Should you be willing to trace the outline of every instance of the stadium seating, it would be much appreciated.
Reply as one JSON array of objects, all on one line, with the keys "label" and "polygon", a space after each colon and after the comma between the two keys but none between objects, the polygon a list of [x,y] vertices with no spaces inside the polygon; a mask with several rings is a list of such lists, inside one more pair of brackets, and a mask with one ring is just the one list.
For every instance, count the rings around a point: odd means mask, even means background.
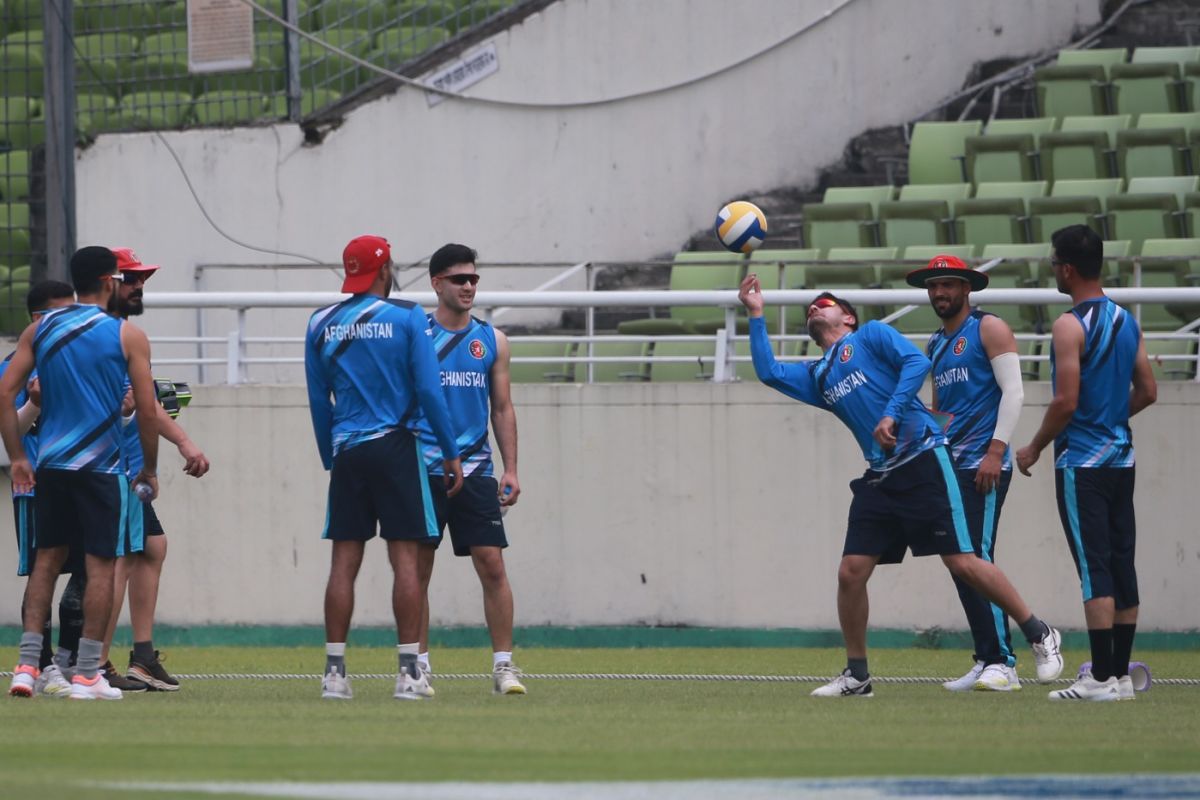
[{"label": "stadium seating", "polygon": [[[1160,262],[1152,272],[1167,276],[1168,286],[1174,280],[1174,285],[1187,286],[1200,285],[1200,238],[1187,238],[1185,239],[1149,239],[1144,242],[1141,249],[1141,255],[1147,257],[1165,257],[1180,256],[1187,259],[1176,262]],[[1165,310],[1182,324],[1200,318],[1200,307],[1193,305],[1168,304]],[[1147,274],[1148,262],[1141,264],[1143,277]]]},{"label": "stadium seating", "polygon": [[1028,235],[1026,201],[1019,197],[997,197],[960,200],[954,206],[955,241],[977,247],[992,243],[1024,243]]},{"label": "stadium seating", "polygon": [[[650,380],[649,365],[646,360],[650,353],[649,345],[644,342],[618,340],[593,342],[592,356],[599,358],[628,359],[621,360],[597,362],[592,365],[593,377],[594,382],[641,382]],[[582,382],[586,376],[586,364],[578,363],[576,372],[577,380]],[[586,355],[586,345],[580,345],[578,355]]]},{"label": "stadium seating", "polygon": [[26,200],[29,194],[30,178],[30,155],[28,151],[22,150],[13,150],[0,154],[0,200],[8,203],[20,200]]},{"label": "stadium seating", "polygon": [[1186,132],[1180,128],[1138,128],[1118,132],[1117,140],[1118,160],[1121,175],[1127,178],[1184,175],[1190,170],[1190,155]]},{"label": "stadium seating", "polygon": [[1174,63],[1178,65],[1200,62],[1200,46],[1147,46],[1134,49],[1131,59],[1131,63]]},{"label": "stadium seating", "polygon": [[1178,87],[1181,79],[1181,72],[1178,63],[1154,63],[1119,64],[1112,66],[1109,71],[1114,113],[1123,114],[1134,114],[1181,111]]},{"label": "stadium seating", "polygon": [[1184,196],[1181,226],[1185,237],[1200,237],[1200,192],[1187,192]]},{"label": "stadium seating", "polygon": [[972,184],[956,182],[943,184],[906,184],[899,189],[898,201],[940,201],[950,205],[957,201],[971,196]]},{"label": "stadium seating", "polygon": [[138,59],[127,65],[127,76],[123,83],[123,91],[130,92],[168,91],[189,94],[193,92],[196,79],[189,71],[186,52],[183,57],[179,57],[156,54]]},{"label": "stadium seating", "polygon": [[[760,249],[752,252],[747,271],[757,273],[763,291],[775,289],[798,289],[805,287],[805,262],[817,260],[819,252],[815,249],[764,250]],[[789,331],[804,326],[804,315],[801,310],[773,305],[769,305],[764,308],[764,317],[769,330],[775,332],[779,331],[781,314],[788,314],[785,322]]]},{"label": "stadium seating", "polygon": [[29,229],[30,223],[28,203],[0,203],[0,261],[12,267],[28,264],[31,255]]},{"label": "stadium seating", "polygon": [[968,137],[980,135],[982,123],[978,121],[963,122],[919,122],[914,125],[910,144],[908,166],[909,181],[914,184],[959,182],[968,180],[962,164],[965,157],[965,141]]},{"label": "stadium seating", "polygon": [[1048,242],[1052,233],[1059,228],[1074,224],[1086,224],[1103,237],[1105,233],[1103,209],[1099,199],[1094,196],[1069,197],[1057,196],[1031,199],[1028,204],[1031,221],[1031,234],[1034,242]]},{"label": "stadium seating", "polygon": [[987,182],[979,184],[976,188],[975,198],[982,199],[1015,198],[1020,199],[1025,202],[1034,197],[1043,197],[1049,194],[1049,181],[1042,181],[1000,182]]},{"label": "stadium seating", "polygon": [[1108,77],[1107,67],[1098,65],[1052,65],[1037,69],[1034,74],[1038,116],[1059,118],[1078,115],[1100,115],[1108,113],[1106,89]]},{"label": "stadium seating", "polygon": [[510,341],[510,355],[516,358],[548,358],[559,359],[553,362],[530,362],[512,361],[510,365],[510,378],[515,383],[562,382],[573,382],[575,363],[566,360],[575,354],[576,343],[515,341]]},{"label": "stadium seating", "polygon": [[[741,255],[723,252],[680,252],[674,257],[669,280],[669,288],[674,291],[703,290],[724,290],[737,289],[740,283],[744,261]],[[620,333],[634,335],[669,335],[696,333],[695,325],[705,325],[707,330],[724,327],[725,311],[715,308],[672,306],[669,311],[669,318],[652,318],[622,322],[618,327]]]},{"label": "stadium seating", "polygon": [[876,238],[876,213],[869,202],[855,203],[830,203],[804,204],[803,209],[802,236],[805,247],[814,248],[823,253],[834,247],[865,247],[874,245]]},{"label": "stadium seating", "polygon": [[879,203],[880,241],[888,247],[902,248],[913,244],[949,244],[948,224],[950,216],[948,203],[938,200],[901,200]]},{"label": "stadium seating", "polygon": [[76,35],[105,32],[128,31],[140,31],[148,28],[159,21],[152,3],[139,0],[84,0],[75,3],[74,28]]},{"label": "stadium seating", "polygon": [[1186,101],[1187,107],[1193,110],[1200,110],[1200,62],[1193,62],[1184,65],[1184,96]]},{"label": "stadium seating", "polygon": [[395,11],[383,0],[325,0],[313,9],[317,17],[316,21],[321,29],[348,28],[382,28],[394,23],[396,19]]},{"label": "stadium seating", "polygon": [[[854,248],[832,248],[826,256],[829,261],[857,262],[843,266],[839,264],[813,265],[806,270],[806,280],[814,289],[836,291],[841,289],[874,288],[880,285],[880,265],[897,259],[900,249],[894,246],[884,247]],[[891,311],[886,306],[859,304],[857,309],[862,321],[881,318]]]},{"label": "stadium seating", "polygon": [[228,125],[245,124],[271,115],[271,109],[266,97],[262,94],[231,91],[216,91],[199,95],[195,100],[193,110],[198,122],[203,125]]},{"label": "stadium seating", "polygon": [[700,380],[711,380],[714,372],[713,358],[715,353],[715,341],[710,339],[703,341],[658,341],[653,344],[651,353],[653,358],[682,358],[687,359],[682,361],[651,361],[649,367],[650,380],[655,381],[671,381],[686,382]]},{"label": "stadium seating", "polygon": [[857,204],[866,203],[871,204],[873,216],[877,216],[879,203],[896,199],[896,188],[890,185],[882,185],[880,186],[828,187],[825,191],[823,197],[823,203],[853,203]]},{"label": "stadium seating", "polygon": [[397,64],[410,60],[447,40],[450,35],[448,30],[440,27],[414,27],[410,25],[385,30],[379,36],[376,48],[368,58],[372,63],[387,64]]},{"label": "stadium seating", "polygon": [[0,44],[0,96],[15,97],[41,97],[43,93],[44,68],[43,61],[41,31],[35,31],[12,33],[6,36]]},{"label": "stadium seating", "polygon": [[1054,197],[1069,197],[1094,196],[1104,201],[1109,197],[1122,193],[1125,182],[1122,178],[1107,178],[1109,179],[1073,180],[1059,180],[1054,183],[1050,195]]},{"label": "stadium seating", "polygon": [[1106,70],[1113,65],[1126,63],[1128,54],[1125,48],[1100,48],[1087,50],[1064,49],[1058,53],[1056,64],[1066,66],[1099,66]]},{"label": "stadium seating", "polygon": [[1029,181],[1037,177],[1035,165],[1037,149],[1034,135],[1028,133],[999,135],[990,133],[986,135],[969,137],[964,141],[967,177],[974,183],[985,181]]}]

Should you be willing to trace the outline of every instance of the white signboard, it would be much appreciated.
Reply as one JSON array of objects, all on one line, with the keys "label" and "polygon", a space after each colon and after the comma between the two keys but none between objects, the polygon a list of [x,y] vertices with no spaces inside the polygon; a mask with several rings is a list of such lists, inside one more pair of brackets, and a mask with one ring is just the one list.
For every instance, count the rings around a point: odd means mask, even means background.
[{"label": "white signboard", "polygon": [[[495,43],[489,43],[467,54],[426,77],[422,82],[447,91],[459,92],[498,72],[498,60]],[[435,106],[445,100],[445,96],[434,92],[427,92],[427,100],[430,107]]]},{"label": "white signboard", "polygon": [[254,63],[253,8],[239,0],[187,0],[188,44],[188,63],[190,72],[203,73],[244,70],[252,68]]}]

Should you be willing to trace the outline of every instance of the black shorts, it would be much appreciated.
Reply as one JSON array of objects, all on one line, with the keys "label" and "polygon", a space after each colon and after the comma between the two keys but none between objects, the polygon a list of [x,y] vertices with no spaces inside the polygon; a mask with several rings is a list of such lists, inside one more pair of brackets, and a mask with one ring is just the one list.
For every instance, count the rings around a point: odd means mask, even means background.
[{"label": "black shorts", "polygon": [[473,547],[490,546],[504,548],[508,547],[498,496],[498,481],[493,477],[464,477],[462,490],[452,498],[447,498],[445,485],[441,475],[430,476],[429,480],[437,517],[439,536],[433,546],[439,546],[444,531],[448,526],[454,554],[458,556],[469,556]]},{"label": "black shorts", "polygon": [[437,537],[436,520],[426,472],[415,437],[409,430],[398,430],[379,438],[365,441],[335,455],[330,477],[326,527],[322,538],[338,541],[368,541],[378,533],[384,540],[423,540]]},{"label": "black shorts", "polygon": [[149,536],[159,536],[166,534],[159,519],[151,502],[142,502],[143,526],[144,535]]},{"label": "black shorts", "polygon": [[901,563],[908,548],[916,556],[974,553],[957,478],[946,448],[938,447],[921,453],[909,461],[886,473],[870,470],[850,484],[853,493],[843,554],[878,556],[880,564]]},{"label": "black shorts", "polygon": [[[14,520],[18,549],[17,576],[29,576],[36,561],[36,546],[37,548],[35,501],[33,495],[13,496]],[[60,570],[60,574],[72,574],[84,571],[83,554],[78,548],[70,548],[68,556]]]},{"label": "black shorts", "polygon": [[40,468],[36,472],[36,537],[38,549],[66,546],[79,549],[85,554],[107,558],[120,557],[143,549],[127,522],[129,489],[127,479],[121,474]]},{"label": "black shorts", "polygon": [[980,495],[975,486],[977,470],[956,470],[959,488],[972,545],[976,554],[988,561],[992,561],[994,554],[996,527],[1012,478],[1012,470],[1004,470],[996,487],[985,495]]},{"label": "black shorts", "polygon": [[1135,468],[1100,467],[1096,468],[1060,468],[1056,470],[1056,492],[1060,517],[1080,579],[1084,602],[1099,597],[1113,597],[1117,610],[1139,606],[1139,596],[1134,562],[1136,531],[1133,497],[1135,482]]}]

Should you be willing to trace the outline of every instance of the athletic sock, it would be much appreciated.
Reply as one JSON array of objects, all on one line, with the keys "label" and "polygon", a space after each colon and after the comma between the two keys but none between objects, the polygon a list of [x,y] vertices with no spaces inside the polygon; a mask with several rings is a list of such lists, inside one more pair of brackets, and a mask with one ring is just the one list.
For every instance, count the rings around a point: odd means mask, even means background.
[{"label": "athletic sock", "polygon": [[132,654],[133,660],[142,665],[148,665],[155,661],[155,651],[151,639],[143,642],[134,642]]},{"label": "athletic sock", "polygon": [[53,661],[53,653],[51,645],[52,637],[51,620],[48,618],[43,626],[42,641],[39,657],[39,670],[45,670]]},{"label": "athletic sock", "polygon": [[512,663],[512,651],[495,651],[493,654],[493,669],[502,662]]},{"label": "athletic sock", "polygon": [[869,677],[868,664],[868,660],[865,658],[848,658],[847,667],[852,677],[859,681],[864,681]]},{"label": "athletic sock", "polygon": [[1049,632],[1049,626],[1032,613],[1026,621],[1019,623],[1020,628],[1027,641],[1032,644],[1036,643],[1040,643]]},{"label": "athletic sock", "polygon": [[88,680],[92,679],[100,672],[101,656],[103,648],[103,642],[96,640],[81,637],[79,646],[76,670],[76,674]]},{"label": "athletic sock", "polygon": [[1114,624],[1112,629],[1113,639],[1113,661],[1112,666],[1113,674],[1120,678],[1129,675],[1129,665],[1136,629],[1136,623],[1133,624]]},{"label": "athletic sock", "polygon": [[344,643],[326,643],[326,660],[325,673],[336,672],[343,676],[346,676],[345,661],[345,652],[346,644]]},{"label": "athletic sock", "polygon": [[80,572],[72,575],[63,592],[58,606],[60,626],[59,630],[58,645],[60,649],[65,649],[74,654],[78,649],[79,641],[82,634],[83,620],[82,604],[83,600],[83,594],[86,584],[86,577]]},{"label": "athletic sock", "polygon": [[431,671],[430,661],[428,652],[418,653],[418,661],[427,671]]},{"label": "athletic sock", "polygon": [[419,678],[419,670],[417,666],[419,647],[419,642],[407,644],[398,644],[397,647],[399,666],[399,670],[404,673],[406,670],[410,677],[415,679]]},{"label": "athletic sock", "polygon": [[38,668],[43,644],[43,634],[39,633],[23,632],[21,638],[19,648],[19,660],[17,664]]},{"label": "athletic sock", "polygon": [[54,662],[59,668],[62,673],[66,676],[71,665],[71,661],[74,655],[73,651],[65,648],[60,645],[56,651],[54,658]]},{"label": "athletic sock", "polygon": [[1088,629],[1088,635],[1091,649],[1092,661],[1091,673],[1094,679],[1103,682],[1113,676],[1113,650],[1114,632],[1112,628]]}]

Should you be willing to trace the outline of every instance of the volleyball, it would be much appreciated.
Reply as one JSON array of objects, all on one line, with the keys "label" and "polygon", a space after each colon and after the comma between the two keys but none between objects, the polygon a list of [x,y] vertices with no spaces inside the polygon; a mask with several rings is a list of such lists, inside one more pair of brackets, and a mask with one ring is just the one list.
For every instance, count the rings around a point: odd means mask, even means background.
[{"label": "volleyball", "polygon": [[714,230],[723,247],[732,252],[748,253],[758,248],[766,238],[768,226],[764,213],[754,204],[744,201],[734,201],[724,206],[719,212],[715,221]]}]

